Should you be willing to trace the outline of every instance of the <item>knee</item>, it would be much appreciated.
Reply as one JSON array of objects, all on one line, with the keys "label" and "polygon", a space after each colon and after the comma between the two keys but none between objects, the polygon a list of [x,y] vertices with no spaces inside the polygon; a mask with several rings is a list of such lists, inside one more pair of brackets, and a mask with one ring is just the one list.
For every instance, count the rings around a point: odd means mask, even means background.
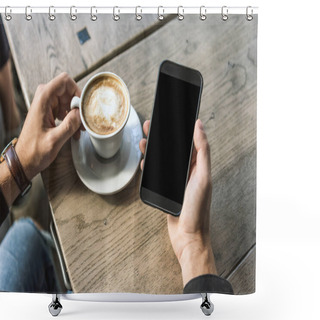
[{"label": "knee", "polygon": [[6,235],[1,245],[2,248],[5,248],[11,252],[15,257],[19,256],[29,249],[37,247],[40,243],[41,246],[43,240],[41,236],[39,231],[31,219],[32,218],[22,218],[15,222]]}]

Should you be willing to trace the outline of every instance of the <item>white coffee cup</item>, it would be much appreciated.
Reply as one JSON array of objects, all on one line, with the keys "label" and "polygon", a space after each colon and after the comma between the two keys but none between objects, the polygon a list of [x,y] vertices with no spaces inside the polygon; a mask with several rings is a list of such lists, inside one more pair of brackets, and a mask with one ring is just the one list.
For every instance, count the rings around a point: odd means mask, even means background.
[{"label": "white coffee cup", "polygon": [[[107,159],[113,157],[117,152],[120,148],[122,141],[123,134],[124,128],[128,120],[130,113],[131,108],[129,91],[126,85],[122,79],[117,75],[111,72],[102,72],[97,74],[90,78],[84,87],[81,94],[80,98],[76,96],[72,99],[70,106],[71,109],[76,108],[80,108],[80,115],[82,123],[88,133],[95,150],[99,156]],[[83,110],[84,106],[84,100],[86,96],[88,90],[93,82],[98,80],[99,77],[103,78],[110,77],[114,78],[120,82],[123,95],[125,95],[126,107],[126,115],[124,120],[121,124],[116,130],[109,134],[101,134],[97,133],[90,129],[85,119]]]}]

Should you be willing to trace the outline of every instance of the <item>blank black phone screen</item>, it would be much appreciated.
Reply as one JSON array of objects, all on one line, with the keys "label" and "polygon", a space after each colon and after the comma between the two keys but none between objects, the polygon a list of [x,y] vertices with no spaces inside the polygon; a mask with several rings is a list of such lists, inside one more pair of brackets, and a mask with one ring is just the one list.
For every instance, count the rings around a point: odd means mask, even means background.
[{"label": "blank black phone screen", "polygon": [[164,197],[181,204],[183,203],[184,194],[192,145],[194,128],[199,103],[200,87],[182,80],[160,72],[158,80],[158,84],[153,113],[151,127],[148,138],[148,143],[143,176],[142,181],[142,186]]}]

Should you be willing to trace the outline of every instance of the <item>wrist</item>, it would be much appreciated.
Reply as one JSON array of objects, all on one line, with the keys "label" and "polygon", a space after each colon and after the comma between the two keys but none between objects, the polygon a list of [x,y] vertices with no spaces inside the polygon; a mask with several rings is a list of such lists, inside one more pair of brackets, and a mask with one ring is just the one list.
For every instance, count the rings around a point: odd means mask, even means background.
[{"label": "wrist", "polygon": [[12,176],[10,171],[8,167],[5,162],[1,162],[3,163],[0,163],[0,188],[5,200],[8,207],[10,207],[15,199],[19,195],[20,191]]},{"label": "wrist", "polygon": [[210,244],[205,245],[200,242],[196,243],[192,243],[185,247],[179,259],[180,264],[182,272],[183,283],[184,287],[191,279],[204,274],[217,274],[217,270],[216,270],[213,252]]},{"label": "wrist", "polygon": [[[1,187],[5,189],[9,186],[9,191],[12,190],[13,192],[13,196],[9,197],[9,200],[15,199],[16,197],[15,187],[18,187],[20,193],[23,197],[25,193],[27,193],[31,186],[31,183],[27,176],[16,151],[17,141],[17,137],[8,144],[2,152],[0,162],[5,162],[7,167],[7,173],[10,173],[9,178],[5,171],[1,173],[5,174],[1,178]],[[11,204],[12,201],[8,201],[8,197],[6,197],[7,203]]]},{"label": "wrist", "polygon": [[28,150],[25,150],[24,146],[20,143],[19,138],[18,141],[15,147],[15,150],[20,162],[26,176],[29,181],[31,181],[37,173],[33,165],[32,157],[28,156]]}]

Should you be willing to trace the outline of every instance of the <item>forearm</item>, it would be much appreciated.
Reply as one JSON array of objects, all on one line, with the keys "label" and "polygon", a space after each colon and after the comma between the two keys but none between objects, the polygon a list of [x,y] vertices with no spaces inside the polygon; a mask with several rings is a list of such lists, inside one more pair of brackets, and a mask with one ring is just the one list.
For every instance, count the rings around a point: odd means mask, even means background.
[{"label": "forearm", "polygon": [[181,267],[182,273],[183,283],[184,287],[191,279],[204,274],[217,274],[214,257],[211,247],[204,247],[200,245],[193,245],[184,249],[179,261]]},{"label": "forearm", "polygon": [[[20,193],[24,194],[30,188],[30,182],[35,175],[49,166],[55,158],[63,145],[71,136],[75,135],[79,138],[77,132],[81,124],[79,110],[70,110],[69,106],[72,98],[81,94],[80,90],[74,81],[66,73],[62,73],[45,85],[39,85],[35,93],[33,101],[23,126],[22,131],[14,147],[13,141],[5,152],[5,162],[0,163],[0,190],[7,205],[3,210],[1,208],[1,218],[3,218],[3,211],[7,211],[6,207],[10,207]],[[63,121],[59,126],[54,125],[56,117]],[[10,170],[8,167],[9,162]]]},{"label": "forearm", "polygon": [[194,245],[192,250],[188,249],[184,251],[179,261],[181,266],[183,279],[184,293],[199,293],[204,292],[233,294],[233,289],[231,284],[225,279],[217,275],[213,252],[210,245],[205,246],[203,247],[200,242],[198,246]]}]

